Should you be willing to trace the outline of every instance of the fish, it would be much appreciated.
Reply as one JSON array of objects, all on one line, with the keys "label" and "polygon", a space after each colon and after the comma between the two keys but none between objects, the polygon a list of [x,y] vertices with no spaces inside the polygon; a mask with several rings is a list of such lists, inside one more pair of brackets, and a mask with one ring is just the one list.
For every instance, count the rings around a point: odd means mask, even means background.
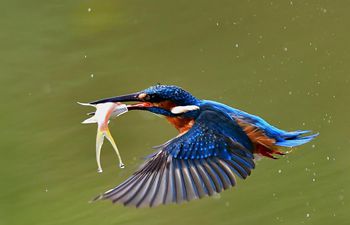
[{"label": "fish", "polygon": [[109,102],[105,103],[95,104],[84,103],[78,102],[78,104],[85,106],[91,106],[96,108],[96,112],[87,114],[93,116],[83,121],[82,124],[86,124],[97,123],[98,127],[97,126],[96,145],[96,161],[98,166],[97,171],[98,173],[102,173],[103,171],[101,164],[100,158],[102,146],[105,138],[110,142],[118,157],[120,169],[125,167],[120,154],[116,144],[109,130],[108,125],[110,120],[119,116],[129,111],[128,110],[127,105],[119,103]]}]

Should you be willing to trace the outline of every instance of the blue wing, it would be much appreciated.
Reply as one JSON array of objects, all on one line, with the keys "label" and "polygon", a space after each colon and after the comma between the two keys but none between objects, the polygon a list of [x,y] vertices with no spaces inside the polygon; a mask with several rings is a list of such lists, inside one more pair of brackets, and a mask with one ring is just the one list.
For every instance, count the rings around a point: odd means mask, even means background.
[{"label": "blue wing", "polygon": [[236,184],[235,174],[244,179],[249,175],[254,167],[252,149],[252,145],[249,139],[243,131],[230,116],[223,112],[207,108],[198,116],[192,128],[186,133],[169,141],[163,145],[156,147],[160,150],[154,154],[128,179],[118,186],[106,192],[96,199],[110,199],[115,202],[138,207],[148,207],[175,202],[177,203],[181,202],[213,195],[222,191]]},{"label": "blue wing", "polygon": [[188,132],[183,135],[178,137],[163,145],[158,147],[169,153],[172,157],[180,159],[199,159],[214,156],[227,159],[231,159],[232,149],[237,150],[233,153],[239,154],[245,157],[252,158],[252,151],[245,151],[248,150],[252,150],[252,145],[250,140],[246,134],[238,124],[224,112],[209,110],[208,109],[200,114],[192,128]]}]

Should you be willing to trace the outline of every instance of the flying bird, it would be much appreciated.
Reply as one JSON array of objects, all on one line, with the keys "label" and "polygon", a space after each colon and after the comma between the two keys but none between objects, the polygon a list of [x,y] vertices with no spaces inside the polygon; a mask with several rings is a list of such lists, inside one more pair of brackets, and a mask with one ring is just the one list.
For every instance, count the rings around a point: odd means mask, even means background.
[{"label": "flying bird", "polygon": [[127,206],[146,207],[154,207],[162,204],[179,203],[210,196],[236,185],[236,177],[246,179],[255,167],[255,158],[259,155],[274,159],[279,155],[285,155],[279,147],[295,147],[306,143],[315,138],[318,134],[312,134],[306,130],[299,130],[290,132],[282,130],[270,124],[261,118],[218,102],[198,99],[188,92],[177,86],[163,85],[156,85],[136,93],[98,100],[89,104],[95,104],[111,102],[137,102],[127,106],[128,110],[143,110],[164,116],[180,132],[177,136],[161,145],[154,147],[157,151],[150,155],[140,168],[130,177],[118,186],[98,196],[94,200],[108,199],[115,203],[120,203]]}]

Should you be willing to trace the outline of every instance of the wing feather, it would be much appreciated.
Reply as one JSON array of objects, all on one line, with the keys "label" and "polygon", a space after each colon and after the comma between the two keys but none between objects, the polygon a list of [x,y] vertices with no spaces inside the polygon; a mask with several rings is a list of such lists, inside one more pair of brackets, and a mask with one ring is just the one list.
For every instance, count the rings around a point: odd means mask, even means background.
[{"label": "wing feather", "polygon": [[168,180],[167,190],[165,194],[164,201],[163,199],[163,204],[167,204],[176,201],[175,181],[174,174],[174,165],[171,163],[170,162],[167,166],[167,182]]},{"label": "wing feather", "polygon": [[207,195],[207,190],[205,188],[204,182],[199,174],[198,174],[196,166],[193,162],[193,160],[189,160],[187,163],[189,164],[189,170],[191,174],[191,176],[195,186],[197,195],[200,199],[201,198]]},{"label": "wing feather", "polygon": [[231,187],[230,181],[228,177],[224,171],[215,163],[211,160],[208,160],[208,164],[209,163],[211,167],[215,172],[218,176],[222,183],[223,190],[224,189],[229,189],[227,188]]},{"label": "wing feather", "polygon": [[[118,186],[95,199],[109,199],[116,203],[120,203],[128,206],[143,207],[153,207],[161,204],[178,203],[213,195],[231,187],[236,185],[235,174],[244,179],[249,176],[255,165],[253,159],[252,150],[246,147],[251,147],[241,130],[232,118],[222,113],[207,110],[198,117],[193,126],[188,132],[169,141],[164,144],[157,147],[158,152],[151,155],[145,163],[129,178]],[[231,131],[229,127],[233,127]]]},{"label": "wing feather", "polygon": [[223,190],[222,186],[223,188],[222,182],[219,177],[205,159],[202,159],[201,162],[205,170],[209,176],[209,177],[214,184],[215,188],[215,192],[219,193],[220,192]]}]

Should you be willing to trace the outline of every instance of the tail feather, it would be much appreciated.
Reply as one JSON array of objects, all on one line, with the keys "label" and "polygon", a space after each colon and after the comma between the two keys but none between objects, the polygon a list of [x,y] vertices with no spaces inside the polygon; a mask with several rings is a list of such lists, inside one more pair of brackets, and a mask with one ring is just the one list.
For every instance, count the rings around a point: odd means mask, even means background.
[{"label": "tail feather", "polygon": [[312,132],[311,130],[296,130],[298,131],[284,132],[286,134],[281,135],[284,137],[288,139],[289,138],[294,138],[302,135],[305,134]]},{"label": "tail feather", "polygon": [[296,131],[294,132],[289,132],[290,135],[286,136],[284,140],[277,141],[275,144],[275,145],[285,147],[295,147],[309,142],[319,135],[319,133],[314,134],[306,136],[300,136],[306,133],[311,132],[309,131]]},{"label": "tail feather", "polygon": [[254,153],[270,158],[277,159],[274,155],[282,155],[286,154],[279,150],[279,147],[293,147],[301,145],[306,143],[310,141],[320,134],[318,133],[306,136],[303,135],[312,131],[305,131],[301,130],[290,132],[283,131],[278,135],[273,136],[275,137],[270,137],[266,135],[263,131],[255,127],[248,124],[241,123],[239,124],[243,127],[244,131],[248,136],[254,145],[255,147]]}]

